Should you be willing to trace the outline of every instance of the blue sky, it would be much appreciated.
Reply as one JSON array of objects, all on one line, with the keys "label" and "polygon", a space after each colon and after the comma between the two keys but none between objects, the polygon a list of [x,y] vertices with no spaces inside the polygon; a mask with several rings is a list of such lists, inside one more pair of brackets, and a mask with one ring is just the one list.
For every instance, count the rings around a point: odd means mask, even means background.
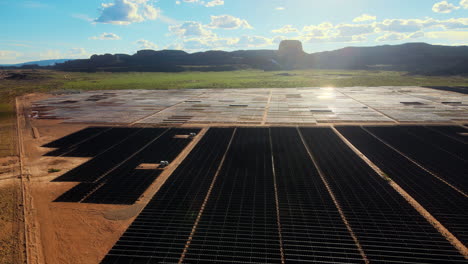
[{"label": "blue sky", "polygon": [[255,49],[276,49],[281,39],[298,39],[303,42],[305,51],[310,53],[319,51],[332,50],[348,46],[369,46],[410,42],[423,42],[446,45],[468,45],[468,0],[391,0],[187,0],[81,0],[77,1],[59,0],[0,0],[0,22],[3,26],[0,32],[0,64],[13,63],[35,60],[66,58],[86,58],[93,54],[114,53],[132,54],[141,49],[181,49],[191,52],[215,49],[222,50]]}]

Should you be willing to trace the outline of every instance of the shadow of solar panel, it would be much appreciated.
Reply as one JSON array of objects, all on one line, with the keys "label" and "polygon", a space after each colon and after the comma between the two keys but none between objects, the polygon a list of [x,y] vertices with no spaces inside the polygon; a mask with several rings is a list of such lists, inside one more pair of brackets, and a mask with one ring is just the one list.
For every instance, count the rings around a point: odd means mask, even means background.
[{"label": "shadow of solar panel", "polygon": [[126,139],[134,133],[138,132],[140,130],[137,128],[109,128],[91,137],[76,145],[73,145],[57,149],[44,155],[47,156],[53,156],[76,157],[93,157],[103,152],[114,145],[117,144]]},{"label": "shadow of solar panel", "polygon": [[169,178],[127,230],[102,261],[102,263],[171,263],[178,262],[201,206],[233,132],[233,128],[211,128]]},{"label": "shadow of solar panel", "polygon": [[199,132],[199,129],[171,129],[142,151],[115,170],[106,176],[106,182],[81,202],[88,203],[121,204],[133,204],[139,198],[161,173],[163,169],[141,170],[135,169],[139,164],[146,163],[158,163],[162,160],[172,162],[187,145],[191,140],[191,138],[173,138],[176,135],[195,133]]},{"label": "shadow of solar panel", "polygon": [[434,146],[433,142],[437,142],[437,138],[432,138],[430,142],[424,141],[416,135],[408,134],[403,127],[367,127],[365,128],[381,139],[420,164],[429,170],[466,193],[468,193],[468,166],[468,162],[450,154],[450,153]]},{"label": "shadow of solar panel", "polygon": [[[464,243],[468,244],[468,205],[464,196],[439,180],[433,176],[373,137],[360,127],[338,127],[338,130],[356,147],[393,180],[414,198],[439,221]],[[421,129],[411,130],[417,132],[424,132],[428,130],[421,126]],[[434,139],[436,143],[438,136],[445,136],[438,134]]]},{"label": "shadow of solar panel", "polygon": [[84,140],[85,140],[90,137],[94,136],[108,129],[110,129],[106,127],[89,127],[66,136],[52,142],[46,144],[41,147],[54,148],[63,148],[71,146],[75,144],[77,144]]},{"label": "shadow of solar panel", "polygon": [[309,148],[315,157],[319,166],[324,173],[346,217],[370,262],[399,263],[466,263],[464,257],[413,208],[383,179],[379,176],[360,158],[329,128],[300,128]]},{"label": "shadow of solar panel", "polygon": [[154,141],[142,150],[109,173],[103,176],[103,178],[91,183],[83,183],[78,185],[58,198],[55,202],[78,202],[91,203],[114,204],[133,204],[139,198],[161,173],[162,169],[142,170],[136,170],[137,166],[142,163],[158,163],[162,160],[166,160],[170,162],[175,159],[180,152],[184,149],[191,140],[191,138],[173,138],[177,135],[195,133],[199,132],[199,129],[172,129],[165,132]]},{"label": "shadow of solar panel", "polygon": [[131,156],[142,149],[145,145],[154,140],[168,129],[160,128],[146,128],[144,129],[139,129],[139,131],[133,134],[125,140],[100,154],[92,159],[53,180],[54,181],[91,182],[97,181],[101,176],[114,168],[114,167],[123,162]]}]

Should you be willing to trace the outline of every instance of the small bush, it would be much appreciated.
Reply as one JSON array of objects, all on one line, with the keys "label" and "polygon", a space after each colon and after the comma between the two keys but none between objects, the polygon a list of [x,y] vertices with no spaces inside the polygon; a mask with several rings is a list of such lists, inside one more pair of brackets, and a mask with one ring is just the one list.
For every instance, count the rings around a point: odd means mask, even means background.
[{"label": "small bush", "polygon": [[59,172],[62,170],[54,168],[49,168],[48,171],[48,173],[54,173]]}]

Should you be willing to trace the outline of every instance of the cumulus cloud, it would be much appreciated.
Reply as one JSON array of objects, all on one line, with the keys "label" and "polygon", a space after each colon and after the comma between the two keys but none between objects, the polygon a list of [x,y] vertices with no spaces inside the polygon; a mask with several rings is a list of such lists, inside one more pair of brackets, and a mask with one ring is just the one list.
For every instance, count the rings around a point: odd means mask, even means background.
[{"label": "cumulus cloud", "polygon": [[440,13],[450,13],[455,10],[459,9],[460,8],[446,1],[442,1],[433,5],[432,10],[433,12]]},{"label": "cumulus cloud", "polygon": [[66,53],[64,57],[69,58],[81,58],[88,57],[90,54],[83,48],[73,48],[69,49],[67,53]]},{"label": "cumulus cloud", "polygon": [[224,5],[224,0],[215,0],[208,2],[204,5],[207,7],[212,7],[217,6]]},{"label": "cumulus cloud", "polygon": [[387,41],[396,41],[406,39],[406,34],[402,33],[386,33],[386,34],[377,38],[376,41],[380,42]]},{"label": "cumulus cloud", "polygon": [[169,30],[172,34],[182,38],[199,37],[203,38],[216,36],[215,35],[215,34],[211,31],[207,29],[204,25],[198,22],[192,21],[187,21],[179,25],[169,26]]},{"label": "cumulus cloud", "polygon": [[360,16],[355,18],[353,21],[354,22],[358,22],[373,21],[377,19],[377,17],[376,16],[372,16],[367,14],[364,14]]},{"label": "cumulus cloud", "polygon": [[237,43],[239,39],[235,38],[220,38],[216,36],[211,36],[213,37],[201,38],[195,38],[185,39],[183,43],[184,43],[184,47],[189,50],[195,51],[199,50],[216,49],[226,49],[231,47]]},{"label": "cumulus cloud", "polygon": [[251,25],[245,20],[229,15],[221,15],[219,16],[211,16],[211,23],[207,25],[207,27],[214,28],[230,29],[234,29],[243,28],[252,29]]},{"label": "cumulus cloud", "polygon": [[[224,5],[224,0],[214,0],[210,1],[196,0],[183,0],[183,2],[188,3],[194,3],[202,5],[206,7],[213,7],[217,6]],[[180,1],[176,1],[176,4],[180,5],[181,3]]]},{"label": "cumulus cloud", "polygon": [[375,32],[375,28],[371,25],[366,25],[344,24],[340,24],[335,27],[335,28],[338,32],[339,37],[340,36],[347,37],[351,36],[358,35],[370,34]]},{"label": "cumulus cloud", "polygon": [[434,32],[427,32],[426,35],[428,38],[432,38],[448,40],[453,41],[466,41],[468,38],[468,32],[466,31],[436,31]]},{"label": "cumulus cloud", "polygon": [[113,33],[103,33],[99,36],[94,36],[89,39],[98,40],[120,40],[121,38],[121,37]]},{"label": "cumulus cloud", "polygon": [[460,6],[465,9],[468,9],[468,0],[461,0],[460,2]]},{"label": "cumulus cloud", "polygon": [[114,3],[103,3],[100,16],[93,22],[100,23],[104,23],[122,25],[126,25],[137,22],[141,22],[145,20],[155,20],[158,16],[158,10],[152,5],[148,4],[149,0],[114,0]]},{"label": "cumulus cloud", "polygon": [[290,33],[296,33],[300,31],[296,28],[295,28],[291,25],[286,25],[282,27],[281,28],[272,30],[273,33],[281,33],[285,34]]},{"label": "cumulus cloud", "polygon": [[387,33],[384,35],[377,38],[376,41],[380,42],[387,41],[399,41],[409,39],[414,39],[421,38],[425,36],[425,33],[421,31],[417,32],[411,33],[408,34],[400,33]]},{"label": "cumulus cloud", "polygon": [[7,50],[0,50],[0,61],[8,61],[15,60],[23,55],[23,53],[15,51]]},{"label": "cumulus cloud", "polygon": [[144,39],[141,39],[135,42],[135,44],[136,44],[142,49],[152,49],[154,50],[158,48],[158,46],[152,42],[149,41]]},{"label": "cumulus cloud", "polygon": [[425,20],[417,19],[387,19],[382,22],[377,23],[373,24],[377,31],[377,32],[384,31],[404,33],[413,32],[418,31],[424,28],[431,27],[437,24],[437,21],[431,18]]},{"label": "cumulus cloud", "polygon": [[272,39],[260,36],[242,36],[238,41],[236,44],[237,44],[237,46],[252,48],[253,47],[259,47],[268,46],[273,44]]}]

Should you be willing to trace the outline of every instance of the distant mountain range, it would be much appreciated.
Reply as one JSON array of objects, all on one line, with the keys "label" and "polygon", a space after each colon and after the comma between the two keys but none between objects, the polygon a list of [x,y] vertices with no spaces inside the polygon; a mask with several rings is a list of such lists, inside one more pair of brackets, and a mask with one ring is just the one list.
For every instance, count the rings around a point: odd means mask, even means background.
[{"label": "distant mountain range", "polygon": [[73,59],[56,59],[52,60],[47,60],[35,61],[27,62],[16,64],[0,64],[0,67],[21,67],[25,65],[29,65],[48,66],[52,66],[56,64],[57,63],[64,63],[64,62],[72,60]]},{"label": "distant mountain range", "polygon": [[176,50],[140,50],[135,55],[116,54],[93,55],[88,59],[70,60],[48,68],[66,71],[73,71],[94,72],[99,71],[120,72],[137,71],[160,72],[202,71],[226,71],[251,68],[267,70],[320,69],[371,70],[382,70],[405,71],[411,74],[432,75],[468,75],[468,46],[442,46],[423,43],[410,43],[399,45],[389,45],[370,47],[349,47],[338,50],[308,54],[303,51],[301,42],[293,40],[286,40],[281,42],[278,50],[242,50],[230,52],[222,51],[211,51],[192,53]]}]

